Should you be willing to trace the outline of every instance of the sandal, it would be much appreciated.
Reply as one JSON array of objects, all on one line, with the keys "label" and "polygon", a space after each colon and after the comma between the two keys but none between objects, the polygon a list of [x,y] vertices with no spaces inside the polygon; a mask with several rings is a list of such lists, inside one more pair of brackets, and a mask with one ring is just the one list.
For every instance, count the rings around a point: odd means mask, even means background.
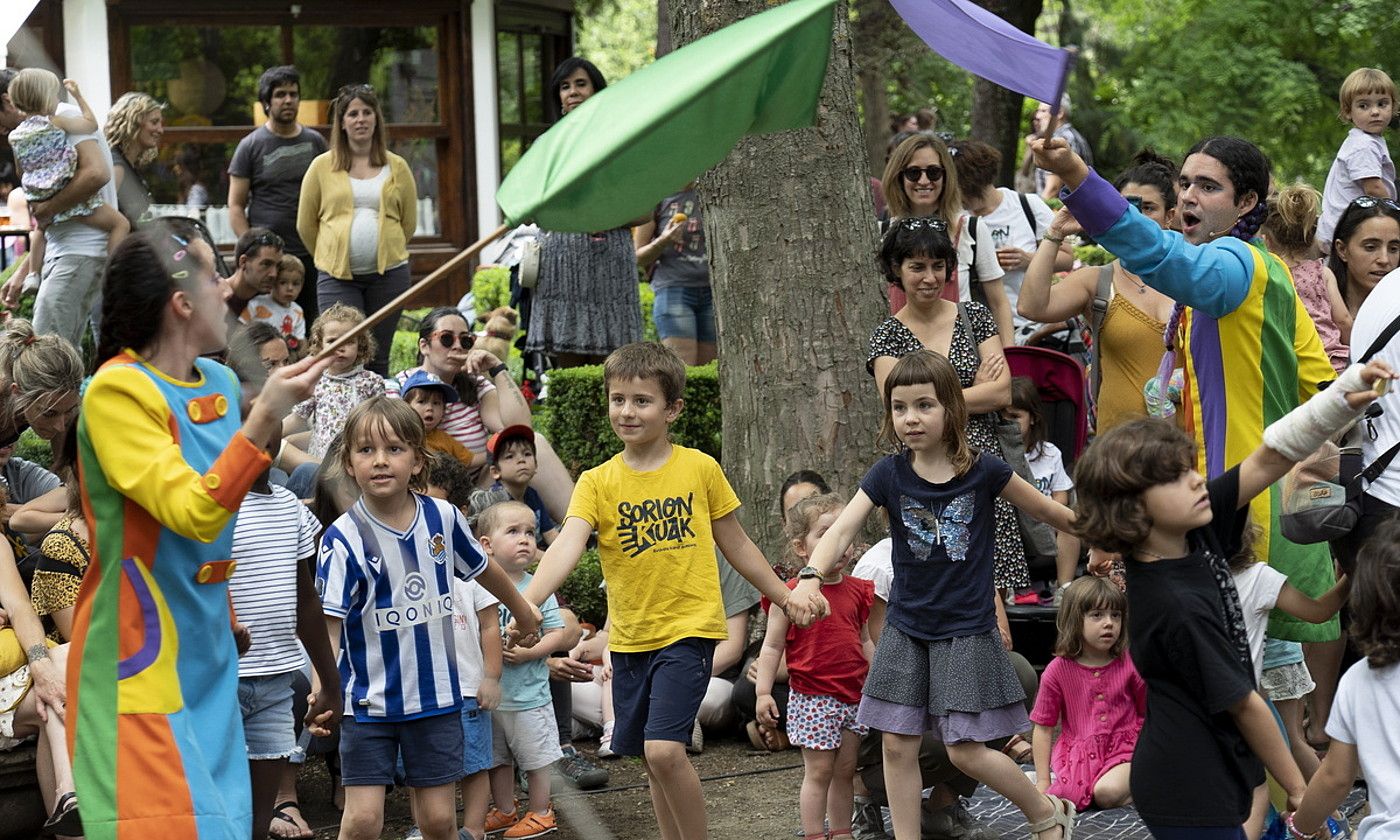
[{"label": "sandal", "polygon": [[754,750],[765,752],[775,752],[787,750],[791,745],[786,735],[783,731],[763,726],[756,721],[750,721],[746,726],[745,731]]},{"label": "sandal", "polygon": [[1062,829],[1063,840],[1072,840],[1076,810],[1074,805],[1069,801],[1059,797],[1047,794],[1046,798],[1054,808],[1054,812],[1051,816],[1044,819],[1030,824],[1029,829],[1033,838],[1057,827]]},{"label": "sandal", "polygon": [[1032,744],[1023,737],[1018,734],[1012,736],[1000,751],[1019,765],[1031,763],[1035,759]]},{"label": "sandal", "polygon": [[[274,808],[272,817],[273,825],[284,823],[296,833],[286,834],[278,834],[269,827],[268,836],[280,840],[309,840],[315,836],[309,825],[305,827],[298,823],[298,817],[304,824],[306,821],[297,801],[288,800],[277,804]],[[289,809],[296,809],[296,817],[289,813]]]},{"label": "sandal", "polygon": [[49,834],[78,837],[83,835],[83,830],[78,808],[78,800],[75,792],[70,791],[62,795],[55,804],[55,808],[53,813],[44,824],[44,831]]}]

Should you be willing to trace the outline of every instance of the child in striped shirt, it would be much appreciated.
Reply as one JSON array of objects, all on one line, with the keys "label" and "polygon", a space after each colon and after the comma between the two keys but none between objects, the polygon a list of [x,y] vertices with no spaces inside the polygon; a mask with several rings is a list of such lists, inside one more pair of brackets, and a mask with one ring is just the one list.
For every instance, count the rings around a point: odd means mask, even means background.
[{"label": "child in striped shirt", "polygon": [[423,495],[427,458],[422,421],[405,402],[381,396],[356,406],[346,422],[343,468],[362,490],[361,498],[326,530],[321,543],[317,582],[328,632],[337,653],[346,707],[339,748],[346,799],[340,834],[342,840],[376,839],[382,832],[385,786],[393,784],[400,754],[418,823],[426,840],[453,840],[456,836],[455,786],[463,774],[464,748],[454,626],[452,578],[476,579],[515,614],[524,646],[536,643],[540,612],[528,605],[499,566],[487,560],[461,512],[446,502]]}]

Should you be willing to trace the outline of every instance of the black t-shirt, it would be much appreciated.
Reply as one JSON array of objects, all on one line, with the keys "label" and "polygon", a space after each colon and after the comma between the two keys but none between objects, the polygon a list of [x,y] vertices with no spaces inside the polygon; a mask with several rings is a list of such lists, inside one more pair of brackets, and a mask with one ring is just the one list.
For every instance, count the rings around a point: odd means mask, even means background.
[{"label": "black t-shirt", "polygon": [[269,228],[285,240],[287,253],[303,255],[306,250],[296,230],[296,220],[302,180],[313,159],[329,149],[326,140],[316,131],[303,127],[297,137],[281,138],[263,124],[239,142],[229,166],[229,175],[250,179],[247,216],[250,225]]},{"label": "black t-shirt", "polygon": [[1213,523],[1188,534],[1189,556],[1148,563],[1127,559],[1128,635],[1132,660],[1148,687],[1147,713],[1132,762],[1130,784],[1135,805],[1146,823],[1168,826],[1239,826],[1249,816],[1252,790],[1264,781],[1264,767],[1245,741],[1228,710],[1255,689],[1252,667],[1241,655],[1228,618],[1217,565],[1237,550],[1247,513],[1238,506],[1238,471],[1236,467],[1208,483]]}]

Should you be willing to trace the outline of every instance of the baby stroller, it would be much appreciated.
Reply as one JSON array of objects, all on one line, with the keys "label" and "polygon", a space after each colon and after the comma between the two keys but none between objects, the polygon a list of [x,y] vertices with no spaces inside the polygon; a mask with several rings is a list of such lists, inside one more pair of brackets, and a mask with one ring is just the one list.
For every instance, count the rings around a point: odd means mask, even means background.
[{"label": "baby stroller", "polygon": [[1042,401],[1048,440],[1056,445],[1062,453],[1066,469],[1070,469],[1088,441],[1089,409],[1085,368],[1080,362],[1065,353],[1040,347],[1016,346],[1006,348],[1004,352],[1012,376],[1024,376],[1034,381]]}]

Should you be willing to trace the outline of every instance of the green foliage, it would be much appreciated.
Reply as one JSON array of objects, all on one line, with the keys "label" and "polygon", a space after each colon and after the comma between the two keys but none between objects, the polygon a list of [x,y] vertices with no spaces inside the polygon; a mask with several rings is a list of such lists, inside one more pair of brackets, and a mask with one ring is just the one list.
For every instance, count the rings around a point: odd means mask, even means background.
[{"label": "green foliage", "polygon": [[1076,259],[1086,266],[1101,266],[1113,262],[1114,256],[1098,245],[1080,245],[1073,248]]},{"label": "green foliage", "polygon": [[640,283],[639,288],[639,294],[641,313],[643,324],[643,340],[650,341],[655,341],[659,340],[654,321],[653,312],[655,293],[650,283]]},{"label": "green foliage", "polygon": [[477,314],[481,315],[500,307],[509,305],[511,292],[509,270],[498,266],[479,269],[473,276],[472,288]]},{"label": "green foliage", "polygon": [[601,586],[603,579],[598,549],[589,549],[582,554],[577,566],[560,588],[559,593],[562,600],[567,602],[581,621],[593,624],[596,628],[602,628],[608,613],[606,592]]},{"label": "green foliage", "polygon": [[41,438],[31,429],[26,429],[15,444],[13,455],[44,467],[48,469],[52,469],[53,457],[52,448],[48,441]]},{"label": "green foliage", "polygon": [[652,0],[579,0],[576,27],[577,54],[588,58],[594,62],[609,84],[614,83],[655,60],[658,17],[657,4]]},{"label": "green foliage", "polygon": [[[536,414],[537,427],[550,441],[565,464],[575,476],[584,470],[602,463],[622,449],[622,444],[612,431],[607,414],[601,365],[552,370],[549,375],[549,400]],[[688,368],[684,410],[671,429],[672,442],[701,450],[719,460],[721,453],[721,426],[720,391],[716,365],[712,363],[704,366]]]}]

